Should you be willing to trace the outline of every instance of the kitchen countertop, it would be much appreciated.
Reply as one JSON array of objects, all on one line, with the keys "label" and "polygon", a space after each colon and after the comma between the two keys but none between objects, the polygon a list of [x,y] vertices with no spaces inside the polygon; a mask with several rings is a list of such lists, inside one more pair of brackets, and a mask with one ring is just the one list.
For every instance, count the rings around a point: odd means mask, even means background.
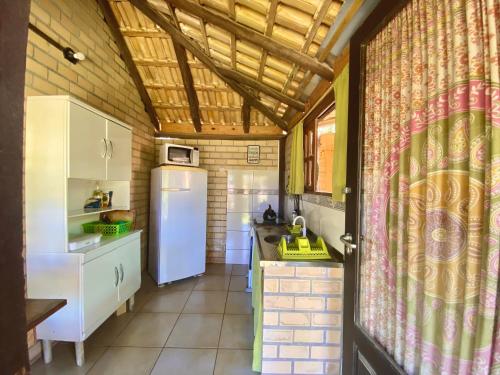
[{"label": "kitchen countertop", "polygon": [[277,249],[277,245],[270,244],[264,240],[265,237],[271,235],[283,235],[288,234],[285,224],[262,224],[254,223],[253,227],[256,235],[255,236],[258,242],[260,255],[260,265],[263,267],[272,265],[275,266],[293,266],[316,267],[343,268],[344,259],[342,254],[332,247],[327,244],[327,248],[332,258],[331,260],[282,260],[279,255]]}]

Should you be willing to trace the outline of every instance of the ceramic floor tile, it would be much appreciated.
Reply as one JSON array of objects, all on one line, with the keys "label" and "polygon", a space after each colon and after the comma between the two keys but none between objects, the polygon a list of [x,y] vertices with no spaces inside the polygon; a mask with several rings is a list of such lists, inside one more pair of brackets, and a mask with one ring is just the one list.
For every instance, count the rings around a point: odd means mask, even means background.
[{"label": "ceramic floor tile", "polygon": [[205,274],[208,275],[230,275],[232,270],[232,265],[230,264],[216,263],[208,263],[210,264],[206,264],[206,269]]},{"label": "ceramic floor tile", "polygon": [[199,277],[192,277],[188,278],[172,282],[171,284],[166,284],[162,287],[159,288],[156,290],[161,292],[165,290],[174,291],[192,291],[199,279]]},{"label": "ceramic floor tile", "polygon": [[75,360],[74,343],[60,342],[53,347],[53,361],[49,364],[45,364],[41,358],[31,367],[31,375],[70,375],[85,374],[96,362],[102,355],[106,349],[105,347],[101,346],[90,345],[86,342],[84,346],[85,356],[85,362],[83,366],[79,367],[76,365]]},{"label": "ceramic floor tile", "polygon": [[248,265],[236,264],[232,266],[232,275],[235,276],[243,276],[248,274]]},{"label": "ceramic floor tile", "polygon": [[247,286],[247,277],[245,276],[231,276],[230,284],[229,287],[229,291],[245,291],[245,290]]},{"label": "ceramic floor tile", "polygon": [[150,300],[144,304],[140,311],[143,312],[165,312],[180,313],[189,297],[191,291],[172,291],[167,289],[164,291],[155,293]]},{"label": "ceramic floor tile", "polygon": [[226,300],[227,293],[223,291],[193,291],[190,296],[184,308],[183,313],[218,313],[222,314],[224,311]]},{"label": "ceramic floor tile", "polygon": [[85,342],[93,346],[111,346],[112,344],[118,336],[125,328],[131,321],[135,315],[134,313],[126,313],[117,317],[115,314],[111,315]]},{"label": "ceramic floor tile", "polygon": [[217,349],[187,349],[165,348],[160,355],[154,368],[151,375],[212,375],[214,368],[217,351]]},{"label": "ceramic floor tile", "polygon": [[228,290],[230,280],[230,276],[218,275],[205,275],[200,277],[197,283],[194,288],[195,291],[224,291]]},{"label": "ceramic floor tile", "polygon": [[103,356],[102,356],[92,368],[88,374],[93,375],[146,375],[150,373],[161,351],[161,348],[134,348],[126,347],[122,348],[112,347],[107,349]]},{"label": "ceramic floor tile", "polygon": [[258,374],[251,370],[252,368],[252,350],[241,350],[219,349],[217,354],[216,365],[214,375],[253,375]]},{"label": "ceramic floor tile", "polygon": [[174,326],[179,314],[167,313],[137,313],[133,320],[130,323],[117,338],[114,342],[112,346],[124,346],[147,347],[163,347]]},{"label": "ceramic floor tile", "polygon": [[225,314],[252,314],[252,307],[251,305],[252,301],[252,297],[251,293],[241,292],[229,292],[227,299]]},{"label": "ceramic floor tile", "polygon": [[166,347],[189,348],[217,348],[222,324],[223,315],[219,314],[206,314],[202,315],[196,314],[181,314],[167,342]]},{"label": "ceramic floor tile", "polygon": [[224,317],[219,347],[221,348],[244,349],[251,349],[253,346],[254,335],[253,337],[253,315],[224,315]]}]

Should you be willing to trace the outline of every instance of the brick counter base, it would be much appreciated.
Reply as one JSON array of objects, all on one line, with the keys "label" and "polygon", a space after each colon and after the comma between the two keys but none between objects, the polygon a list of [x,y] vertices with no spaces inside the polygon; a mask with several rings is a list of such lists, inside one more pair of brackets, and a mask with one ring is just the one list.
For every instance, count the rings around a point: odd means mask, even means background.
[{"label": "brick counter base", "polygon": [[262,374],[340,374],[341,347],[342,337],[342,310],[343,268],[303,267],[288,267],[266,266],[263,270],[264,293],[263,298],[263,351]]}]

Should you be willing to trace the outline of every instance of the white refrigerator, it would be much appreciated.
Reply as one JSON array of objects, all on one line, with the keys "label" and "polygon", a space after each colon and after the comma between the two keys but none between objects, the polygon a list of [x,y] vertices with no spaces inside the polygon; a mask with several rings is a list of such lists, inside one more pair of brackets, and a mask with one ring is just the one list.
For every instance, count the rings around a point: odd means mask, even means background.
[{"label": "white refrigerator", "polygon": [[162,166],[152,169],[151,181],[149,248],[148,270],[158,285],[200,274],[205,272],[207,212],[207,171],[200,168],[176,166]]}]

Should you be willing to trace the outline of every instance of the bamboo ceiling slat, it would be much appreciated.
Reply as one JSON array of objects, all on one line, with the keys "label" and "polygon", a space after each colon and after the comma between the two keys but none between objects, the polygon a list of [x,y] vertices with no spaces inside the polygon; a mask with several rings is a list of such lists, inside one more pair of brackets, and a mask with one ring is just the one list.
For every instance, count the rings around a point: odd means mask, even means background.
[{"label": "bamboo ceiling slat", "polygon": [[[172,40],[169,35],[126,0],[109,0],[137,69],[162,124],[184,124],[187,132],[194,132],[188,103]],[[334,0],[186,0],[197,4],[267,36],[286,46],[314,58],[319,52],[319,47],[338,14],[342,1]],[[312,75],[297,64],[284,60],[247,40],[241,40],[221,27],[179,9],[173,9],[167,0],[149,0],[150,4],[175,23],[185,35],[190,38],[213,59],[216,66],[234,69],[288,96],[297,98],[300,94],[301,83]],[[244,100],[218,76],[187,52],[187,58],[193,79],[193,87],[199,102],[199,111],[202,124],[233,126],[242,126],[241,110]],[[251,88],[247,88],[260,98],[261,103],[270,108],[281,117],[287,113],[288,105]],[[251,107],[250,116],[250,126],[273,126],[272,122],[260,112]]]}]

